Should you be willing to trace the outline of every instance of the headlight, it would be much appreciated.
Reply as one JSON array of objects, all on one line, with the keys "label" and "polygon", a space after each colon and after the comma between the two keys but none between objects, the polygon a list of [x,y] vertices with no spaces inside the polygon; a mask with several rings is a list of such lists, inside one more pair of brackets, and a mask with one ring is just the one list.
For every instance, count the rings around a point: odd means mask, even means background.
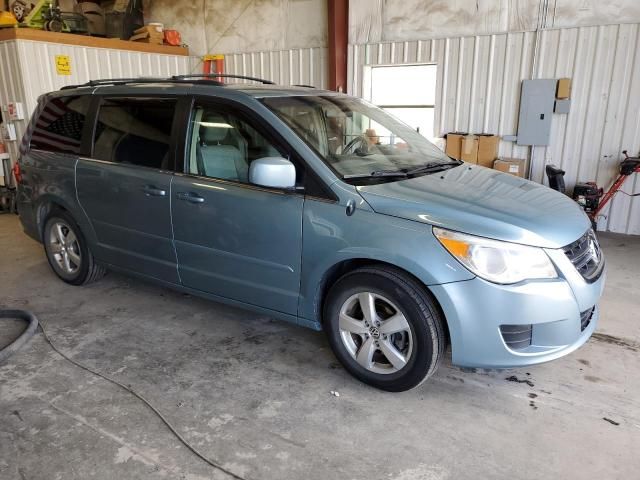
[{"label": "headlight", "polygon": [[540,248],[489,239],[433,227],[433,232],[445,249],[474,274],[494,283],[507,284],[517,283],[526,279],[536,279],[557,278],[557,272],[546,253]]}]

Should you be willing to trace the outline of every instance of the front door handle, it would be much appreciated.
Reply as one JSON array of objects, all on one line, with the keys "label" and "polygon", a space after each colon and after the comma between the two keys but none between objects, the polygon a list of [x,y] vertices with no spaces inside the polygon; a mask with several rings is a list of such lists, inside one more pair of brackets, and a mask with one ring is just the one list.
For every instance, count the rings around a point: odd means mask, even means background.
[{"label": "front door handle", "polygon": [[204,203],[205,199],[202,197],[192,192],[178,192],[177,195],[178,199],[192,203]]},{"label": "front door handle", "polygon": [[166,190],[160,189],[152,185],[147,185],[142,189],[146,196],[166,196]]}]

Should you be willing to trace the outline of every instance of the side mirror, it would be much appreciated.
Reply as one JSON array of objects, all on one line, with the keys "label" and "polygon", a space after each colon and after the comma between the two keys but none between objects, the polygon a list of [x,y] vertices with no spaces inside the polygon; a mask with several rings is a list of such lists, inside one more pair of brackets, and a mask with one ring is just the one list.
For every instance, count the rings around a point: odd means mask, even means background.
[{"label": "side mirror", "polygon": [[289,160],[279,157],[264,157],[251,162],[249,170],[249,182],[256,185],[273,188],[294,188],[296,180],[296,171],[295,167]]}]

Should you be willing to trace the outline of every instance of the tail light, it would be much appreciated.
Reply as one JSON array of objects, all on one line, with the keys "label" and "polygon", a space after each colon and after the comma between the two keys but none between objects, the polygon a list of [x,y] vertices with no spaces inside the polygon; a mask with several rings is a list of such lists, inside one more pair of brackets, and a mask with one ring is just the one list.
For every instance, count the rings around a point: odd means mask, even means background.
[{"label": "tail light", "polygon": [[12,170],[17,183],[18,184],[22,183],[22,175],[19,163],[16,162],[13,167]]}]

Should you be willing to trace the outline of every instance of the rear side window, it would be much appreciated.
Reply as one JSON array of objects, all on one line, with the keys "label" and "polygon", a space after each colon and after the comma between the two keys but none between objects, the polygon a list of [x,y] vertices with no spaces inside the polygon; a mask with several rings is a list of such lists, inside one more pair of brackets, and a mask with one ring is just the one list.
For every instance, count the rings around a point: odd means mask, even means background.
[{"label": "rear side window", "polygon": [[80,154],[80,149],[83,129],[90,101],[90,96],[73,96],[69,97],[57,97],[48,100],[37,117],[33,126],[33,131],[30,142],[30,148],[59,153]]},{"label": "rear side window", "polygon": [[130,164],[159,169],[169,169],[169,148],[171,140],[171,132],[176,104],[176,99],[142,98],[105,98],[100,106],[95,130],[93,148],[93,158],[119,163]]}]

